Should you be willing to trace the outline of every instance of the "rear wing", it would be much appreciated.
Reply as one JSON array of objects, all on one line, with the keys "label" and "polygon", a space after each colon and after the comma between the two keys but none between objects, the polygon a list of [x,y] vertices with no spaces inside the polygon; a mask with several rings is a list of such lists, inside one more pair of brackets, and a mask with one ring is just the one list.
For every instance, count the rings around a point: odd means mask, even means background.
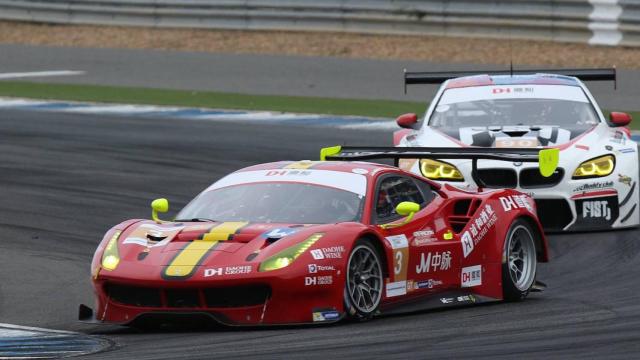
[{"label": "rear wing", "polygon": [[345,146],[334,146],[321,149],[320,158],[323,161],[329,160],[346,161],[383,159],[394,159],[396,167],[400,159],[468,159],[472,161],[472,178],[479,187],[486,187],[478,175],[477,170],[477,161],[481,159],[514,162],[537,162],[541,175],[548,177],[554,173],[558,165],[559,159],[559,149],[555,148],[538,149],[534,148],[488,148],[468,147],[464,148],[450,147],[367,147]]},{"label": "rear wing", "polygon": [[617,88],[617,74],[615,68],[595,68],[591,69],[579,68],[577,69],[543,69],[521,70],[493,70],[485,71],[481,70],[475,71],[428,72],[410,72],[404,71],[404,88],[406,94],[407,85],[428,84],[440,84],[448,80],[466,76],[483,75],[532,75],[541,73],[546,74],[551,74],[575,77],[584,81],[614,81],[614,89]]}]

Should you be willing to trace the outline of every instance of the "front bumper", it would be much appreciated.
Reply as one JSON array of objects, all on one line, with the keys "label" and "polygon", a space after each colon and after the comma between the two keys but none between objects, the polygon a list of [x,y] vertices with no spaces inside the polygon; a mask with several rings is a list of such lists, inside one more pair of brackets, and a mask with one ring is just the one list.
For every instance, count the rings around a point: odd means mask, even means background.
[{"label": "front bumper", "polygon": [[134,325],[138,322],[150,319],[159,320],[166,319],[169,323],[173,319],[198,318],[229,326],[288,325],[288,324],[327,323],[338,321],[344,317],[343,290],[344,279],[334,273],[331,285],[305,285],[307,276],[286,277],[278,276],[266,276],[258,279],[222,280],[207,282],[184,282],[148,283],[137,281],[124,282],[120,279],[100,278],[94,281],[94,289],[96,296],[95,312],[86,306],[81,306],[79,317],[82,322],[107,323],[122,325]]},{"label": "front bumper", "polygon": [[[565,231],[588,231],[632,227],[638,226],[640,219],[638,204],[638,188],[637,179],[627,182],[621,182],[617,171],[606,177],[576,180],[571,179],[571,174],[560,168],[549,178],[543,178],[535,167],[525,165],[506,167],[502,164],[495,167],[479,169],[479,175],[488,188],[511,188],[530,195],[536,202],[539,218],[545,230],[550,232]],[[465,189],[478,187],[471,177],[471,168],[465,164],[456,164],[468,182],[449,182],[450,185]]]}]

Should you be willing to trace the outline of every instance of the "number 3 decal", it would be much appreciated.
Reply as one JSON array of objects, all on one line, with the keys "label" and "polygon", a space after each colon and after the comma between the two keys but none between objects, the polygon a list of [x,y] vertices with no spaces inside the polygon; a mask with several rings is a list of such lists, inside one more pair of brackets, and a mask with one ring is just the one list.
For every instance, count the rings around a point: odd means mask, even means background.
[{"label": "number 3 decal", "polygon": [[401,251],[397,251],[395,254],[395,257],[396,263],[394,267],[394,271],[395,275],[399,275],[402,271],[403,265],[402,261],[403,259],[403,255]]}]

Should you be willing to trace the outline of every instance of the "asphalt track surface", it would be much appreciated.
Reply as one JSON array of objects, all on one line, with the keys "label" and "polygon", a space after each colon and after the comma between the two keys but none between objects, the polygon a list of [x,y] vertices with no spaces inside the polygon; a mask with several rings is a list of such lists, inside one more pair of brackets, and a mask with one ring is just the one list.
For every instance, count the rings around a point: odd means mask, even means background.
[{"label": "asphalt track surface", "polygon": [[380,318],[364,323],[346,323],[329,326],[239,330],[219,329],[195,329],[175,331],[139,332],[120,327],[83,325],[75,322],[78,303],[93,304],[89,281],[89,264],[95,247],[109,226],[128,218],[149,217],[148,201],[162,195],[170,199],[174,212],[214,180],[231,171],[250,164],[286,159],[316,159],[319,147],[336,143],[388,145],[391,136],[384,132],[370,132],[304,127],[125,118],[0,110],[0,322],[78,331],[109,339],[116,346],[89,358],[181,359],[242,358],[368,359],[447,358],[637,358],[640,353],[640,242],[638,230],[550,236],[552,263],[540,265],[538,278],[548,284],[546,292],[533,294],[524,302],[487,305]]},{"label": "asphalt track surface", "polygon": [[[403,69],[414,71],[434,71],[506,69],[502,65],[447,64],[399,60],[383,60],[247,54],[223,54],[215,53],[120,49],[95,49],[14,45],[0,45],[0,72],[19,72],[61,70],[74,70],[87,71],[83,76],[31,78],[23,80],[39,82],[89,84],[229,92],[272,95],[311,96],[339,98],[384,99],[411,101],[430,101],[439,86],[420,86],[412,88],[405,95],[403,89]],[[606,109],[623,111],[640,110],[640,89],[637,85],[640,81],[640,71],[619,69],[618,89],[614,91],[613,84],[592,82],[587,84],[601,106]],[[534,64],[525,64],[519,68],[540,68]]]}]

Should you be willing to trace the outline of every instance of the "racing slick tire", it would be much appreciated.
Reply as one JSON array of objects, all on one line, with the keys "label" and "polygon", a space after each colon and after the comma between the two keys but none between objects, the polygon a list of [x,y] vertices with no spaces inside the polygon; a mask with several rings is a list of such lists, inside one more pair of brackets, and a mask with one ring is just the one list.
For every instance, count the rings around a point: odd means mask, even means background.
[{"label": "racing slick tire", "polygon": [[359,239],[355,244],[348,258],[344,294],[345,309],[352,319],[359,320],[368,320],[376,313],[380,303],[384,284],[381,258],[375,247],[371,242],[364,239]]},{"label": "racing slick tire", "polygon": [[517,219],[511,224],[504,243],[504,252],[502,264],[502,272],[503,296],[506,301],[519,301],[526,298],[535,282],[537,266],[536,240],[537,232],[533,231],[528,222],[522,219]]}]

